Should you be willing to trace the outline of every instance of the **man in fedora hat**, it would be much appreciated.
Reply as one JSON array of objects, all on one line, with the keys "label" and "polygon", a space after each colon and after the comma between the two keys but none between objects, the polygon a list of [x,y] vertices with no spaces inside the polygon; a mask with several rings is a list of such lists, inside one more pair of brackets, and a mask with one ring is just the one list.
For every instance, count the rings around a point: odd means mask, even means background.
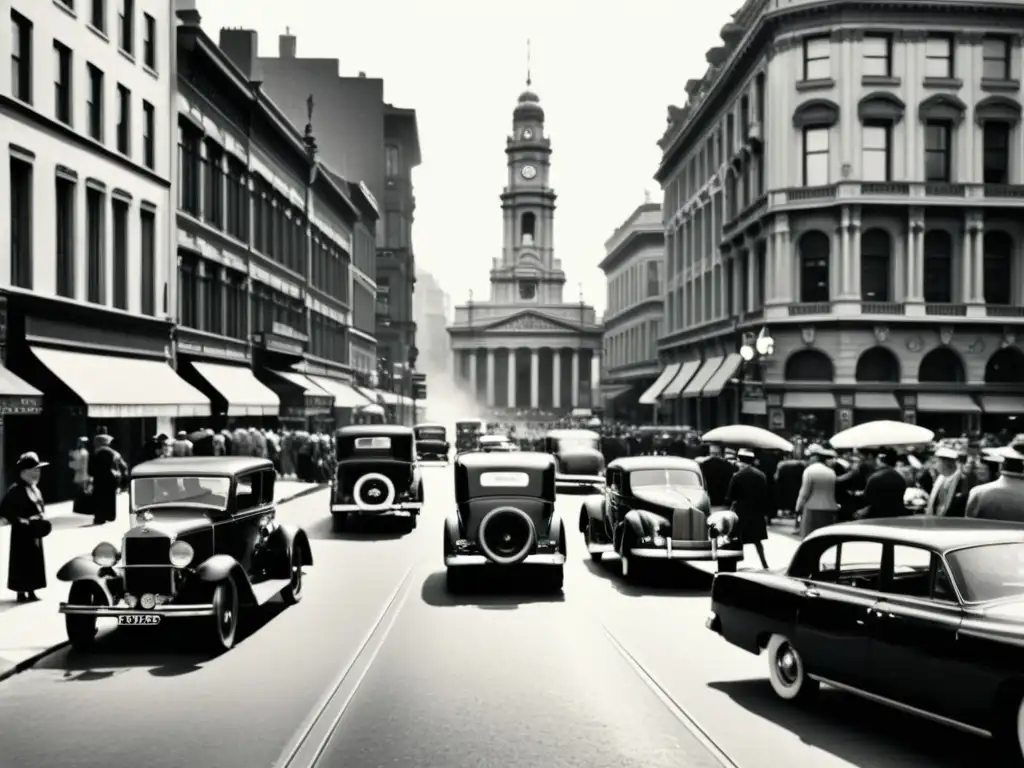
[{"label": "man in fedora hat", "polygon": [[991,482],[975,486],[970,490],[966,504],[965,517],[994,520],[1016,523],[1024,522],[1024,441],[1018,441],[997,452],[1003,458],[999,478]]},{"label": "man in fedora hat", "polygon": [[46,587],[46,571],[42,538],[49,532],[44,516],[45,505],[38,484],[42,470],[49,462],[43,462],[35,452],[28,452],[21,455],[16,466],[18,477],[8,489],[0,504],[0,516],[8,521],[11,527],[8,578],[7,588],[17,594],[17,601],[21,603],[38,600],[35,591]]},{"label": "man in fedora hat", "polygon": [[896,456],[893,451],[881,451],[877,459],[877,469],[869,476],[865,485],[862,500],[865,505],[857,514],[857,518],[869,518],[876,519],[902,516],[906,514],[904,497],[907,486],[906,481],[894,468]]},{"label": "man in fedora hat", "polygon": [[834,453],[818,444],[812,444],[805,452],[809,463],[802,475],[801,487],[797,497],[795,513],[800,520],[800,529],[801,537],[805,537],[814,530],[837,522],[838,505],[836,501],[836,473],[825,463],[825,459],[833,457]]},{"label": "man in fedora hat", "polygon": [[739,522],[739,532],[743,545],[753,544],[765,570],[768,566],[762,542],[767,539],[766,510],[771,508],[773,501],[770,496],[766,477],[755,465],[756,455],[750,450],[744,448],[736,452],[740,467],[732,477],[728,486],[727,502],[736,514]]},{"label": "man in fedora hat", "polygon": [[[946,516],[953,504],[954,500],[961,477],[958,464],[959,455],[957,451],[947,446],[940,446],[934,452],[933,456],[937,470],[937,474],[934,480],[926,509],[926,514],[938,516]],[[961,506],[961,514],[952,516],[963,516]]]}]

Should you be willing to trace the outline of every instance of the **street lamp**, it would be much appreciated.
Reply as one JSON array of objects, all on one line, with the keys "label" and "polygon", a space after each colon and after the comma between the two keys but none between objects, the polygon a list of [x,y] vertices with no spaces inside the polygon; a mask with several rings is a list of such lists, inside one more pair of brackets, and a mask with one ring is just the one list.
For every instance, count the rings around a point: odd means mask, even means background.
[{"label": "street lamp", "polygon": [[775,340],[770,334],[767,327],[762,327],[756,338],[751,338],[753,334],[744,334],[744,342],[738,351],[744,363],[740,368],[739,389],[739,401],[737,405],[736,423],[742,423],[743,403],[745,392],[746,370],[748,364],[758,364],[763,359],[773,355],[775,347]]}]

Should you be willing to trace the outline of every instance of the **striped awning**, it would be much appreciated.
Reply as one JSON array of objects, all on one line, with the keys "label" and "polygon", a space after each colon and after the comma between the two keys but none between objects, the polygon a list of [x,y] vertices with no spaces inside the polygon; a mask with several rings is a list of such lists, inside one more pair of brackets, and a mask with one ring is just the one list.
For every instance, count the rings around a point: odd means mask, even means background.
[{"label": "striped awning", "polygon": [[661,373],[657,379],[639,398],[639,403],[645,405],[655,405],[662,393],[681,368],[681,363],[674,363],[667,366]]}]

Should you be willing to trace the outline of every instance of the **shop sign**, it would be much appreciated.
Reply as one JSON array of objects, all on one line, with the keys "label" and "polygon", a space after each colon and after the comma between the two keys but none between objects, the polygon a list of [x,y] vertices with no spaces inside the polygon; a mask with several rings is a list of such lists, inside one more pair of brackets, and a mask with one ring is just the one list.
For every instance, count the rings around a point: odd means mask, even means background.
[{"label": "shop sign", "polygon": [[0,397],[0,416],[13,415],[32,415],[42,413],[42,396],[7,396],[5,397]]}]

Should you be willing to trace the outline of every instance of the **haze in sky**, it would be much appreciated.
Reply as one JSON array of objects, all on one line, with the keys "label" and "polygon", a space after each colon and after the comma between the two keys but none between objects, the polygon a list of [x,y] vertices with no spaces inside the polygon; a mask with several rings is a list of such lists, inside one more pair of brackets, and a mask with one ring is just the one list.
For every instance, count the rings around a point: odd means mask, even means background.
[{"label": "haze in sky", "polygon": [[435,275],[456,304],[464,303],[471,289],[477,301],[488,296],[491,261],[501,255],[502,224],[499,197],[507,177],[504,150],[516,97],[525,88],[527,38],[532,41],[533,88],[540,96],[552,142],[552,184],[558,196],[555,224],[555,251],[567,274],[565,300],[578,301],[580,282],[587,302],[605,309],[605,281],[597,266],[603,257],[605,241],[650,191],[660,201],[660,191],[653,177],[661,155],[656,143],[665,129],[667,105],[686,103],[685,82],[706,72],[705,51],[720,43],[718,32],[742,2],[701,3],[678,0],[536,0],[376,0],[360,3],[318,0],[198,0],[203,27],[215,41],[224,26],[252,28],[259,32],[261,56],[277,56],[278,37],[288,27],[297,38],[299,57],[339,58],[341,76],[383,77],[387,102],[417,111],[423,162],[413,175],[417,207],[412,239],[417,262]]}]

